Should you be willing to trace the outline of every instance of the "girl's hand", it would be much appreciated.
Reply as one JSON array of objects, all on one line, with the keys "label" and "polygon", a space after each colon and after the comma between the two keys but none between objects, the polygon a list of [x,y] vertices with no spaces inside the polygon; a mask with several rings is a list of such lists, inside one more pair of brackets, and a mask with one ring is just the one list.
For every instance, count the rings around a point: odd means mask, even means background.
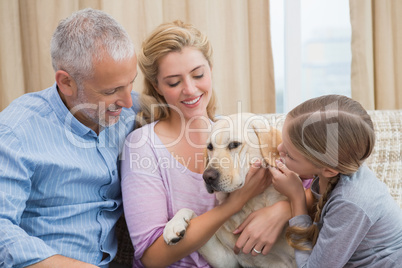
[{"label": "girl's hand", "polygon": [[280,161],[276,161],[278,169],[270,166],[270,170],[273,176],[272,181],[273,185],[277,191],[283,194],[288,197],[291,202],[294,198],[298,198],[305,195],[303,185],[301,180],[297,174],[287,168],[285,164]]},{"label": "girl's hand", "polygon": [[290,171],[282,162],[278,161],[276,162],[278,169],[271,167],[270,166],[270,170],[273,176],[272,181],[274,188],[279,192],[287,196],[291,204],[292,216],[308,214],[306,200],[305,191],[301,180],[296,173]]},{"label": "girl's hand", "polygon": [[233,233],[240,235],[235,245],[234,251],[236,255],[241,251],[246,254],[250,253],[254,256],[259,255],[252,249],[261,250],[263,255],[267,255],[282,232],[285,225],[291,217],[291,211],[289,201],[280,201],[271,206],[260,209],[250,214],[246,219]]}]

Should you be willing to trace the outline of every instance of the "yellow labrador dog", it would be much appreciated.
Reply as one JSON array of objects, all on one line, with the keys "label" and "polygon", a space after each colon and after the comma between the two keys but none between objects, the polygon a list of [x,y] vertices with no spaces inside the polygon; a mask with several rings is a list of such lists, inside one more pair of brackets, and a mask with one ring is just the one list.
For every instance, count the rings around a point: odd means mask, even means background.
[{"label": "yellow labrador dog", "polygon": [[[207,145],[207,164],[203,176],[209,193],[216,192],[216,196],[219,202],[223,201],[229,193],[242,187],[251,164],[258,159],[264,164],[274,166],[275,160],[280,157],[276,147],[281,141],[281,135],[278,130],[270,126],[266,119],[259,115],[242,113],[220,118],[213,126]],[[275,203],[286,198],[270,186],[261,194],[250,200],[241,211],[231,217],[198,252],[214,267],[230,268],[235,267],[296,267],[294,256],[294,251],[287,243],[283,232],[267,255],[260,254],[256,256],[240,253],[236,255],[233,250],[238,237],[232,233],[252,212]],[[196,216],[192,210],[184,208],[178,211],[165,227],[163,235],[166,244],[175,244],[183,237],[190,220]]]}]

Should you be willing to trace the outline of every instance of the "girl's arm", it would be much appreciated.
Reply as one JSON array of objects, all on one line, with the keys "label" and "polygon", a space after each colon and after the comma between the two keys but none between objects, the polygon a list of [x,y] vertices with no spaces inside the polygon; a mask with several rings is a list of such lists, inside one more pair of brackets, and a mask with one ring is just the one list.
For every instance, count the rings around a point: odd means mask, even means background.
[{"label": "girl's arm", "polygon": [[[364,211],[360,207],[353,203],[345,200],[340,199],[332,201],[330,205],[331,209],[325,212],[325,218],[318,237],[316,245],[309,251],[295,250],[295,256],[298,267],[344,267],[348,262],[359,246],[367,233],[371,228],[373,223]],[[304,226],[312,224],[311,218],[305,214],[291,219],[290,225]]]},{"label": "girl's arm", "polygon": [[[323,214],[325,214],[324,224],[321,227],[317,242],[311,251],[301,250],[295,250],[296,263],[298,267],[344,267],[359,245],[370,228],[372,223],[363,210],[355,204],[345,200],[341,199],[331,201],[331,204],[327,203],[327,206],[331,208]],[[278,163],[279,170],[272,168],[270,169],[273,175],[272,183],[277,190],[288,196],[291,203],[292,211],[292,218],[289,222],[290,226],[308,227],[312,224],[312,220],[308,214],[308,208],[306,198],[306,194],[312,192],[308,191],[305,195],[300,180],[296,174],[289,170],[282,163]],[[312,203],[308,197],[309,203]]]}]

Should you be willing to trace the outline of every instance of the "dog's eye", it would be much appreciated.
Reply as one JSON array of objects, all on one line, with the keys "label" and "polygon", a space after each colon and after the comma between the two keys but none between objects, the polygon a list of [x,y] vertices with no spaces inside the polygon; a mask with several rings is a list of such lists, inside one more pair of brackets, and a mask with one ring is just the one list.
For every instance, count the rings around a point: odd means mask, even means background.
[{"label": "dog's eye", "polygon": [[213,150],[213,146],[212,143],[210,143],[207,145],[207,149],[211,151]]},{"label": "dog's eye", "polygon": [[231,142],[231,144],[230,142],[228,146],[229,150],[230,150],[234,149],[240,146],[241,144],[241,142]]}]

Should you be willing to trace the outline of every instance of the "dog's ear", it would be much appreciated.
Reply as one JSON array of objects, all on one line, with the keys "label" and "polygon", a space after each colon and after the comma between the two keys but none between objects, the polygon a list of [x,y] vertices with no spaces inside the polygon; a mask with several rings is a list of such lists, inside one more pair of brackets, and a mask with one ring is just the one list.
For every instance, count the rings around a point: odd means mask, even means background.
[{"label": "dog's ear", "polygon": [[204,148],[204,164],[205,162],[204,166],[204,170],[205,170],[209,163],[208,149],[206,148]]},{"label": "dog's ear", "polygon": [[279,152],[277,148],[280,143],[282,142],[281,133],[278,129],[273,128],[267,129],[257,129],[253,128],[258,138],[260,147],[261,153],[264,159],[265,164],[267,164],[271,166],[275,166],[275,160],[279,160]]}]

